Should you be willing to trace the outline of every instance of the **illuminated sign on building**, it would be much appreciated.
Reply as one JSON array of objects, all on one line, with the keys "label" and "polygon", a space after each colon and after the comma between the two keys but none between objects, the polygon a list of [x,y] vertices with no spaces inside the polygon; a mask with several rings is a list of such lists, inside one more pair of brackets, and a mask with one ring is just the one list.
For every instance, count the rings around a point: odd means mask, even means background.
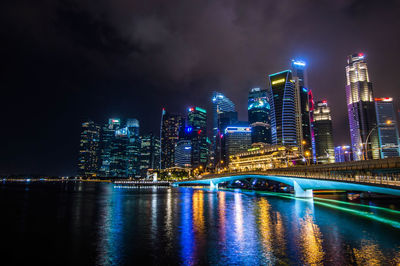
[{"label": "illuminated sign on building", "polygon": [[393,101],[393,98],[387,97],[385,98],[375,98],[375,101],[380,101],[389,102]]},{"label": "illuminated sign on building", "polygon": [[206,110],[198,107],[194,108],[198,111],[205,113],[206,113]]},{"label": "illuminated sign on building", "polygon": [[275,80],[271,82],[273,86],[274,85],[283,83],[287,80],[285,78],[280,78],[282,79]]},{"label": "illuminated sign on building", "polygon": [[293,61],[293,64],[299,66],[304,66],[302,67],[306,66],[306,63],[302,61]]},{"label": "illuminated sign on building", "polygon": [[251,132],[251,128],[249,127],[227,127],[225,130],[225,134],[230,133],[236,133]]}]

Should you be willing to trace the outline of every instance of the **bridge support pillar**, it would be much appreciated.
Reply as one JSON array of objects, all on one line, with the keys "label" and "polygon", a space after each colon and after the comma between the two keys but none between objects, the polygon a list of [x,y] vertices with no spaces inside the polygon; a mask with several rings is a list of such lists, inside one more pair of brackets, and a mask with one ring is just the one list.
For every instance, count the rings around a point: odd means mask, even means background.
[{"label": "bridge support pillar", "polygon": [[294,185],[295,197],[298,198],[313,198],[313,190],[311,189],[305,189],[301,188],[299,184],[298,183],[294,181]]},{"label": "bridge support pillar", "polygon": [[210,188],[213,189],[218,189],[218,183],[216,184],[215,185],[213,181],[210,181]]}]

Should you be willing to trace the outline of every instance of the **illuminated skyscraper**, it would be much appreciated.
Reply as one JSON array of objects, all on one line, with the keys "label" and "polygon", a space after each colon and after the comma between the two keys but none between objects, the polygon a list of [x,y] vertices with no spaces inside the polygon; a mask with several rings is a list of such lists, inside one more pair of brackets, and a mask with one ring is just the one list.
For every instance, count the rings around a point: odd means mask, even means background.
[{"label": "illuminated skyscraper", "polygon": [[175,148],[175,165],[179,167],[190,167],[191,165],[191,157],[192,151],[191,142],[192,141],[183,139],[184,140],[179,140]]},{"label": "illuminated skyscraper", "polygon": [[173,167],[175,164],[174,153],[175,155],[175,147],[179,139],[179,135],[184,127],[184,119],[181,115],[168,113],[164,108],[162,114],[160,134],[160,168],[163,169]]},{"label": "illuminated skyscraper", "polygon": [[114,139],[112,140],[111,149],[110,176],[120,178],[131,178],[140,177],[140,148],[139,125],[139,121],[136,119],[128,119],[125,124],[125,127],[122,127],[116,130],[115,131]]},{"label": "illuminated skyscraper", "polygon": [[215,164],[222,160],[224,156],[223,137],[223,133],[227,125],[237,120],[237,113],[235,110],[235,106],[233,102],[228,98],[222,94],[217,92],[213,92],[212,102],[213,104],[213,155]]},{"label": "illuminated skyscraper", "polygon": [[248,97],[248,119],[250,124],[251,130],[251,139],[252,143],[272,143],[271,132],[271,123],[270,114],[271,110],[269,102],[267,95],[267,90],[258,88],[254,88],[250,90]]},{"label": "illuminated skyscraper", "polygon": [[313,150],[314,136],[312,125],[312,110],[314,106],[313,100],[313,96],[311,91],[307,86],[306,63],[302,61],[296,60],[291,60],[291,69],[293,74],[293,78],[295,85],[296,115],[297,137],[297,142],[299,146],[300,150],[303,154],[307,151],[314,154]]},{"label": "illuminated skyscraper", "polygon": [[82,130],[81,134],[79,154],[78,171],[78,175],[85,177],[92,177],[98,174],[100,159],[99,149],[100,137],[100,127],[92,121],[82,123]]},{"label": "illuminated skyscraper", "polygon": [[330,109],[326,100],[315,103],[315,108],[313,112],[314,122],[315,143],[316,149],[316,157],[317,163],[335,163],[335,153],[334,151],[332,122],[331,118]]},{"label": "illuminated skyscraper", "polygon": [[119,118],[111,118],[107,121],[109,122],[103,126],[101,133],[101,145],[100,143],[101,150],[101,158],[100,175],[104,177],[111,177],[110,173],[111,153],[113,140],[115,139],[115,131],[121,127],[121,122]]},{"label": "illuminated skyscraper", "polygon": [[187,121],[187,125],[191,132],[189,135],[191,141],[192,159],[191,157],[192,163],[192,167],[197,168],[195,167],[201,166],[205,168],[208,161],[208,153],[207,130],[207,114],[206,110],[199,107],[190,107],[188,110]]},{"label": "illuminated skyscraper", "polygon": [[367,65],[364,54],[353,54],[348,57],[346,69],[346,92],[351,140],[354,160],[369,159],[379,159],[379,144],[378,135],[375,129],[376,125],[376,116],[372,86],[369,78]]},{"label": "illuminated skyscraper", "polygon": [[353,160],[353,154],[350,146],[346,145],[342,146],[336,146],[334,150],[335,154],[335,162],[338,163],[344,162],[348,162]]},{"label": "illuminated skyscraper", "polygon": [[295,94],[295,84],[292,78],[292,73],[289,69],[281,72],[270,75],[269,76],[270,87],[268,92],[270,100],[271,111],[271,134],[272,144],[287,146],[298,146],[297,139],[296,111]]},{"label": "illuminated skyscraper", "polygon": [[393,104],[393,98],[375,98],[375,105],[377,117],[379,143],[380,145],[380,152],[381,158],[395,157],[399,156],[399,136],[397,122]]},{"label": "illuminated skyscraper", "polygon": [[251,131],[251,127],[239,126],[228,126],[225,130],[225,145],[227,161],[229,164],[230,157],[238,153],[244,152],[251,148],[251,138],[252,136]]},{"label": "illuminated skyscraper", "polygon": [[142,178],[147,177],[147,173],[148,169],[158,169],[159,167],[159,159],[160,147],[159,138],[152,134],[147,134],[149,135],[145,135],[141,136],[140,163],[140,174]]},{"label": "illuminated skyscraper", "polygon": [[127,132],[128,132],[127,155],[127,169],[128,177],[132,177],[139,178],[140,176],[140,168],[141,142],[139,132],[139,121],[136,119],[128,119],[126,123]]}]

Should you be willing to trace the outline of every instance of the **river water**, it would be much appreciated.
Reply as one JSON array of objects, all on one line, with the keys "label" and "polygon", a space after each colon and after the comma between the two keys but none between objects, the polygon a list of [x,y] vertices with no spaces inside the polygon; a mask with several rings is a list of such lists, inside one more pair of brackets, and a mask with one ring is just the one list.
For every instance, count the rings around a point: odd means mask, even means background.
[{"label": "river water", "polygon": [[385,208],[378,207],[372,202],[362,202],[368,205],[359,205],[328,199],[300,200],[287,195],[270,193],[260,194],[221,190],[213,191],[207,189],[183,187],[179,188],[117,188],[110,183],[60,183],[0,184],[1,228],[1,255],[2,265],[26,265],[35,262],[54,265],[180,265],[216,264],[245,265],[393,265],[400,264],[400,212],[396,210],[400,205],[394,201],[380,202]]}]

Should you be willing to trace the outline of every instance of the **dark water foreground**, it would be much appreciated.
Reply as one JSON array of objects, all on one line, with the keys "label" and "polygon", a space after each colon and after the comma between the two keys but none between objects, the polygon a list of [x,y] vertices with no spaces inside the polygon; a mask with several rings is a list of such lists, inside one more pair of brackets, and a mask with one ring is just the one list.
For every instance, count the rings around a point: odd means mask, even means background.
[{"label": "dark water foreground", "polygon": [[348,264],[371,265],[395,265],[400,263],[400,212],[379,208],[340,203],[329,200],[297,200],[286,196],[246,194],[226,191],[213,191],[189,188],[114,188],[112,184],[57,183],[53,184],[0,184],[1,228],[1,265],[23,264],[28,265],[38,262],[42,265],[95,265],[196,264],[277,265],[344,265]]}]

